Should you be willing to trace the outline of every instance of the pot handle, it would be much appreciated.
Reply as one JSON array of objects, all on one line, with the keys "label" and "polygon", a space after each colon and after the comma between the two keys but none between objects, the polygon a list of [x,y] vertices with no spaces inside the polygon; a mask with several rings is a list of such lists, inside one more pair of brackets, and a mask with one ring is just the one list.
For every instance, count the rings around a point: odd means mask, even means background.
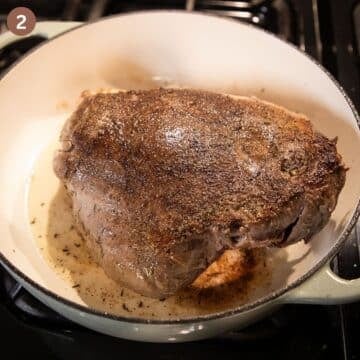
[{"label": "pot handle", "polygon": [[72,28],[79,26],[82,22],[73,22],[51,21],[42,21],[36,23],[34,30],[28,35],[24,36],[19,36],[14,34],[9,31],[6,32],[0,36],[0,49],[7,45],[17,40],[27,37],[36,35],[40,35],[45,37],[49,39]]},{"label": "pot handle", "polygon": [[287,293],[284,299],[284,303],[322,304],[327,305],[343,304],[359,300],[360,300],[360,278],[351,280],[346,280],[339,277],[330,269],[330,261],[306,281],[304,283]]}]

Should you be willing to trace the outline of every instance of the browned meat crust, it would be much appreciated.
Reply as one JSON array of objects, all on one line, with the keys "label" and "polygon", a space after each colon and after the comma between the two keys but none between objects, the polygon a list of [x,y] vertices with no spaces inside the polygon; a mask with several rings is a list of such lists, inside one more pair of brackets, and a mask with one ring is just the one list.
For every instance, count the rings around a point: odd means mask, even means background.
[{"label": "browned meat crust", "polygon": [[203,91],[189,90],[158,89],[146,91],[135,91],[87,96],[66,124],[61,136],[63,148],[57,155],[54,163],[57,176],[65,183],[72,197],[75,217],[90,249],[110,277],[143,294],[155,297],[168,296],[181,287],[190,283],[227,248],[241,246],[286,245],[303,239],[307,240],[324,226],[336,204],[337,198],[345,180],[345,171],[334,142],[315,131],[305,116],[253,98],[236,98]]}]

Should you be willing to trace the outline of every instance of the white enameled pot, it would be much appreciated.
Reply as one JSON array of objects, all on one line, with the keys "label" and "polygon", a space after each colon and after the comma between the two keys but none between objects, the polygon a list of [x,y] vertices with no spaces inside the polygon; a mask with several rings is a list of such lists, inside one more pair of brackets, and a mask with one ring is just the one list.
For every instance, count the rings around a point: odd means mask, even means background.
[{"label": "white enameled pot", "polygon": [[[10,69],[0,81],[0,262],[32,294],[65,317],[99,332],[128,339],[159,342],[188,341],[209,337],[236,327],[240,328],[252,323],[285,303],[310,303],[329,304],[350,302],[360,298],[360,279],[349,281],[338,278],[330,269],[329,262],[347,237],[359,214],[360,178],[360,141],[359,118],[351,102],[337,82],[317,63],[297,49],[270,34],[251,26],[234,21],[201,14],[176,11],[153,11],[128,14],[106,18],[94,23],[82,25],[74,23],[38,23],[33,33],[54,37],[37,48]],[[272,292],[240,307],[200,317],[165,321],[113,316],[89,308],[70,285],[51,270],[39,253],[31,234],[27,210],[27,190],[34,162],[41,150],[59,131],[58,122],[52,120],[67,116],[73,109],[80,93],[85,89],[96,91],[100,88],[144,88],[157,87],[168,83],[240,95],[253,95],[307,115],[318,130],[330,138],[338,136],[338,149],[348,167],[347,180],[329,224],[307,245],[300,243],[286,249],[287,260],[291,265],[291,270],[286,277],[279,278],[280,271],[274,271]],[[0,38],[0,47],[14,39],[8,32]],[[67,109],[58,105],[61,101],[68,104]]]}]

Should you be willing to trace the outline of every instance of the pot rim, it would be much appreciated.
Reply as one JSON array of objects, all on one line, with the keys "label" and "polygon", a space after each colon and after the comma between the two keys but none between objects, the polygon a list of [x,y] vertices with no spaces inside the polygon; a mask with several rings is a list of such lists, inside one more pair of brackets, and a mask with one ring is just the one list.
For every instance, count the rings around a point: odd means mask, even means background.
[{"label": "pot rim", "polygon": [[[280,298],[284,294],[300,285],[308,279],[323,266],[338,252],[353,228],[360,213],[360,199],[359,199],[352,217],[342,234],[336,241],[326,256],[319,261],[307,272],[294,282],[254,301],[240,306],[233,309],[190,318],[165,320],[148,319],[115,315],[87,307],[84,305],[78,304],[57,294],[34,281],[12,264],[0,250],[0,262],[4,264],[13,273],[29,285],[49,298],[64,305],[75,309],[89,315],[127,323],[145,324],[152,325],[174,325],[196,323],[234,316],[254,309]],[[119,18],[140,14],[186,14],[192,16],[210,17],[216,19],[228,22],[240,23],[237,20],[225,18],[219,15],[189,12],[182,10],[144,10],[121,14],[116,14],[85,23],[65,31],[40,44],[32,49],[17,61],[0,77],[0,81],[4,79],[11,71],[16,70],[16,66],[22,62],[29,56],[54,40],[80,28],[91,26],[95,23],[106,21],[110,19]],[[296,50],[300,55],[305,57],[318,67],[320,71],[324,72],[330,80],[334,83],[345,99],[350,108],[357,123],[360,132],[360,117],[354,105],[342,87],[329,71],[322,66],[318,61],[299,49],[291,43],[278,37],[269,31],[264,29],[259,28],[251,24],[241,23],[241,25],[252,28],[254,31],[258,31],[270,36],[277,41],[287,44],[291,48]]]}]

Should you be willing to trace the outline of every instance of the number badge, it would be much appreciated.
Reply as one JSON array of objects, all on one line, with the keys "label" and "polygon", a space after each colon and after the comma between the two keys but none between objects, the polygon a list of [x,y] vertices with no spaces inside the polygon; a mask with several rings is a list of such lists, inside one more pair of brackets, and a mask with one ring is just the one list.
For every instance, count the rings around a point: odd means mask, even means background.
[{"label": "number badge", "polygon": [[27,35],[31,33],[34,28],[36,23],[36,19],[35,15],[32,10],[26,7],[16,7],[8,14],[7,19],[7,26],[9,30],[16,35]]}]

